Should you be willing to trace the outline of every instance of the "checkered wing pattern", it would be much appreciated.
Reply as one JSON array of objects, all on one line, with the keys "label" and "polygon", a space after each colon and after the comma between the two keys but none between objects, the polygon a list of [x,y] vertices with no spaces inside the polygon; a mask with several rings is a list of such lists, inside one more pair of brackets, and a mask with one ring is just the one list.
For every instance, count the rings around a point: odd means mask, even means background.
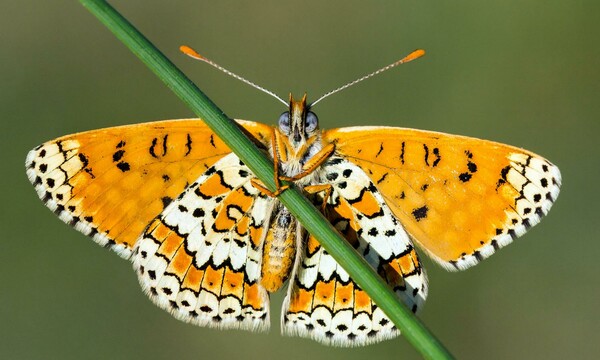
[{"label": "checkered wing pattern", "polygon": [[[365,172],[354,164],[341,158],[333,157],[325,165],[323,171],[328,184],[333,187],[324,213],[332,223],[393,289],[399,298],[415,313],[423,303],[427,295],[427,278],[416,253],[406,232],[384,201],[382,196]],[[314,237],[309,236],[301,258],[297,265],[283,309],[283,330],[285,334],[309,337],[326,344],[341,346],[358,346],[380,341],[397,336],[399,332],[386,315],[350,277],[344,269],[326,252]]]}]

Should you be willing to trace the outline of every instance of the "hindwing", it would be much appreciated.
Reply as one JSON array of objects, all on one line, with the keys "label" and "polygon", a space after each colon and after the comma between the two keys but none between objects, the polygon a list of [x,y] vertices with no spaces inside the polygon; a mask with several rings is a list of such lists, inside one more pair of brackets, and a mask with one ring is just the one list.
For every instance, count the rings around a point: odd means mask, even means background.
[{"label": "hindwing", "polygon": [[[350,277],[346,271],[325,251],[313,236],[309,236],[291,282],[289,292],[284,304],[282,319],[284,334],[308,337],[324,343],[341,346],[358,346],[376,342],[396,336],[400,333],[386,315]],[[325,215],[347,240],[355,248],[392,288],[400,299],[415,313],[423,303],[427,295],[427,278],[408,236],[387,205],[368,176],[357,166],[343,159],[334,157],[330,159],[323,169],[324,176],[333,188],[325,209]]]},{"label": "hindwing", "polygon": [[136,244],[132,260],[142,287],[155,303],[181,320],[196,324],[225,328],[238,328],[254,330],[266,330],[269,326],[268,294],[260,283],[262,245],[274,200],[259,193],[250,183],[251,172],[234,154],[230,154],[211,166],[157,217],[150,224]]}]

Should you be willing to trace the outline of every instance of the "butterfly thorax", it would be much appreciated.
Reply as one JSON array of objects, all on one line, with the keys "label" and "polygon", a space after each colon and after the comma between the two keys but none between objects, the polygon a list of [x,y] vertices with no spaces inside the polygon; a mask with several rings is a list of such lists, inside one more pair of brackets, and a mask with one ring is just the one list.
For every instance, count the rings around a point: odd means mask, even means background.
[{"label": "butterfly thorax", "polygon": [[[296,148],[289,138],[277,131],[276,135],[276,147],[273,153],[279,156],[280,173],[285,176],[292,177],[302,173],[304,167],[323,147],[320,131]],[[300,187],[318,182],[318,171],[312,171],[314,172],[294,182]]]}]

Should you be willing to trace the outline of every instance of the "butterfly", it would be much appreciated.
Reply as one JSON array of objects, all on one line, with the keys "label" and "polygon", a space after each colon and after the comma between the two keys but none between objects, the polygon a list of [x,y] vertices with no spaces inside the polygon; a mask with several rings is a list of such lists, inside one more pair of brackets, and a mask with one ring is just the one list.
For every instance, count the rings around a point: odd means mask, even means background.
[{"label": "butterfly", "polygon": [[[49,141],[30,151],[26,160],[27,174],[41,200],[65,222],[132,263],[144,292],[158,305],[178,319],[198,325],[227,329],[266,330],[269,326],[269,295],[288,284],[281,317],[283,334],[311,338],[327,345],[348,346],[366,345],[397,336],[399,332],[386,315],[275,197],[286,188],[282,184],[272,193],[200,118],[145,123],[83,132]],[[414,244],[447,270],[464,270],[482,261],[535,225],[546,215],[558,196],[561,178],[558,168],[544,158],[526,150],[494,142],[449,134],[394,127],[368,126],[322,130],[312,106],[324,97],[348,86],[340,87],[308,105],[306,93],[299,101],[290,96],[276,127],[237,119],[237,124],[275,163],[275,179],[291,181],[304,192],[334,226],[392,288],[398,297],[415,313],[422,307],[428,292],[427,278]],[[186,47],[182,51],[196,58],[201,56]],[[421,52],[404,57],[404,62],[420,56]]]}]

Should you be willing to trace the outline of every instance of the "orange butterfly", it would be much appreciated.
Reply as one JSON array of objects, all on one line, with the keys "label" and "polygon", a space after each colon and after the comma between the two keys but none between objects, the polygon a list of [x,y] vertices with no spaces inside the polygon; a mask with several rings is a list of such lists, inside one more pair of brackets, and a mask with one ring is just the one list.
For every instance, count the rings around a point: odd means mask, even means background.
[{"label": "orange butterfly", "polygon": [[[62,137],[38,146],[26,156],[27,175],[44,203],[68,224],[132,262],[143,289],[156,304],[183,321],[212,327],[266,330],[269,326],[269,293],[277,291],[290,279],[282,315],[282,330],[285,334],[309,337],[326,344],[356,346],[380,341],[400,334],[388,318],[275,197],[284,187],[271,194],[254,176],[250,169],[199,119],[165,121],[96,130]],[[295,182],[320,209],[328,219],[388,283],[403,302],[416,313],[427,296],[427,277],[413,246],[413,241],[447,270],[461,270],[473,266],[534,226],[549,210],[558,195],[561,179],[558,168],[543,158],[526,150],[488,141],[440,133],[391,127],[357,127],[321,130],[312,106],[323,98],[386,69],[424,55],[420,50],[401,60],[327,94],[309,105],[305,99],[284,101],[273,94],[224,69],[228,73],[278,98],[290,108],[280,116],[277,127],[237,120],[248,135],[274,159],[278,172],[276,178]],[[221,68],[185,46],[184,53]]]}]

